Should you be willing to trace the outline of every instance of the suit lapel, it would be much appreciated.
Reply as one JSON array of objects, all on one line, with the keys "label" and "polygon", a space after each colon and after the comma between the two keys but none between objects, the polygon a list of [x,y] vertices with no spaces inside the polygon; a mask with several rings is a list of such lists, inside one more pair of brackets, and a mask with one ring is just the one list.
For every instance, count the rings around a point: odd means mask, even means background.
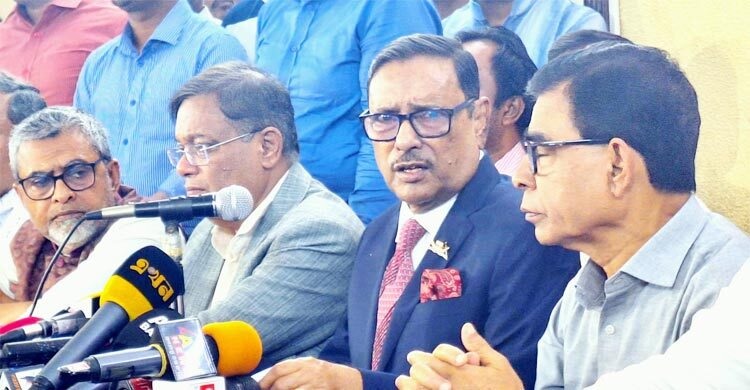
[{"label": "suit lapel", "polygon": [[260,244],[266,239],[271,231],[287,212],[304,200],[306,194],[309,189],[312,179],[302,168],[299,164],[294,164],[289,169],[288,174],[272,202],[261,219],[253,233],[251,240],[244,255],[242,256],[240,269],[246,270],[246,273],[239,273],[236,275],[233,283],[237,283],[251,273],[263,258],[265,256],[259,256],[258,251],[267,250],[267,245]]},{"label": "suit lapel", "polygon": [[[459,194],[455,203],[447,215],[435,237],[449,246],[447,261],[431,250],[427,251],[401,297],[395,305],[391,322],[384,344],[379,369],[386,367],[396,347],[399,343],[401,335],[419,301],[419,296],[422,272],[426,269],[445,269],[460,253],[461,247],[474,227],[469,217],[486,202],[485,200],[489,192],[498,183],[499,175],[486,155],[480,162],[477,172]],[[377,298],[374,305],[377,311]],[[382,279],[383,267],[380,274]]]},{"label": "suit lapel", "polygon": [[191,255],[195,261],[201,261],[201,267],[192,266],[191,280],[186,280],[186,286],[190,286],[185,300],[186,312],[194,315],[199,312],[207,309],[212,299],[219,277],[223,263],[223,260],[213,248],[211,241],[211,228],[208,228],[207,233],[198,237],[194,237],[194,239],[200,239],[203,243],[196,253]]}]

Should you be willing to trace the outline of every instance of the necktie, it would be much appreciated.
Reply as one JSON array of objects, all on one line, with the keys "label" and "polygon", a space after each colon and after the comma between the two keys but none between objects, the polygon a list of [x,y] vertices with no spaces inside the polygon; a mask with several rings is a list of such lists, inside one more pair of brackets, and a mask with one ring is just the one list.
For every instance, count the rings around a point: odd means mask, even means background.
[{"label": "necktie", "polygon": [[393,309],[413,275],[414,269],[411,253],[417,243],[425,233],[425,229],[414,219],[409,219],[404,225],[401,230],[394,254],[386,268],[381,286],[378,303],[376,332],[373,344],[372,369],[376,370],[379,365],[383,344],[390,325]]}]

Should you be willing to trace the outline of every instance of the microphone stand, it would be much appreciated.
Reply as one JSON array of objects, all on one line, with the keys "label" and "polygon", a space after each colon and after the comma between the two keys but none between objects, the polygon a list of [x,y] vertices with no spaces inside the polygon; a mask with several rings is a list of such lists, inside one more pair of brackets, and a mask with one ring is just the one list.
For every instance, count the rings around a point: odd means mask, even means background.
[{"label": "microphone stand", "polygon": [[[183,254],[184,240],[180,226],[177,220],[161,218],[165,226],[165,233],[163,241],[163,246],[166,253],[175,261],[179,268],[181,273],[183,272],[182,263],[181,264]],[[175,308],[180,315],[184,316],[184,298],[182,294],[179,294],[175,300]]]}]

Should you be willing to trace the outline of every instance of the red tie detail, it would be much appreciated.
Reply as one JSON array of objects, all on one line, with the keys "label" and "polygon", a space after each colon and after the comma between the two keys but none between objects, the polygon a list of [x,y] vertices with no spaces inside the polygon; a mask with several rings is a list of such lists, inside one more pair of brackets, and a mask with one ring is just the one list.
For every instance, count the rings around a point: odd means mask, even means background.
[{"label": "red tie detail", "polygon": [[414,219],[410,219],[402,226],[394,254],[386,268],[381,286],[378,303],[377,318],[377,325],[373,344],[372,369],[376,370],[379,365],[384,341],[391,321],[393,308],[414,274],[414,268],[411,253],[417,243],[427,231]]}]

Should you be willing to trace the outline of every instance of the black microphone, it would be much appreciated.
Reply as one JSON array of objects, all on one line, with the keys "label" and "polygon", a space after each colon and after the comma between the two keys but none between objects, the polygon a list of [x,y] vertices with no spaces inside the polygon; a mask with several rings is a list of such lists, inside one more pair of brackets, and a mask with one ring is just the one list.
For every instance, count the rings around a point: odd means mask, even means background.
[{"label": "black microphone", "polygon": [[56,389],[65,388],[67,384],[57,371],[61,366],[78,361],[95,352],[104,345],[130,321],[154,308],[167,308],[179,294],[184,293],[184,280],[179,266],[161,250],[153,246],[147,246],[133,253],[109,279],[102,292],[100,299],[101,307],[72,339],[54,356],[34,379],[32,389]]},{"label": "black microphone", "polygon": [[40,321],[34,324],[25,326],[0,335],[0,346],[9,343],[30,340],[35,338],[54,337],[71,335],[75,333],[86,323],[87,319],[82,311],[78,311],[65,313],[54,317],[52,319]]},{"label": "black microphone", "polygon": [[114,219],[129,217],[160,217],[164,220],[175,221],[187,220],[198,217],[216,217],[229,221],[238,221],[247,218],[252,210],[253,206],[252,196],[246,188],[236,185],[232,185],[222,189],[215,193],[186,197],[176,197],[165,200],[132,204],[110,207],[86,213],[83,218],[87,220]]},{"label": "black microphone", "polygon": [[0,351],[0,367],[7,368],[23,367],[38,364],[46,364],[72,337],[59,338],[14,342],[5,344]]}]

